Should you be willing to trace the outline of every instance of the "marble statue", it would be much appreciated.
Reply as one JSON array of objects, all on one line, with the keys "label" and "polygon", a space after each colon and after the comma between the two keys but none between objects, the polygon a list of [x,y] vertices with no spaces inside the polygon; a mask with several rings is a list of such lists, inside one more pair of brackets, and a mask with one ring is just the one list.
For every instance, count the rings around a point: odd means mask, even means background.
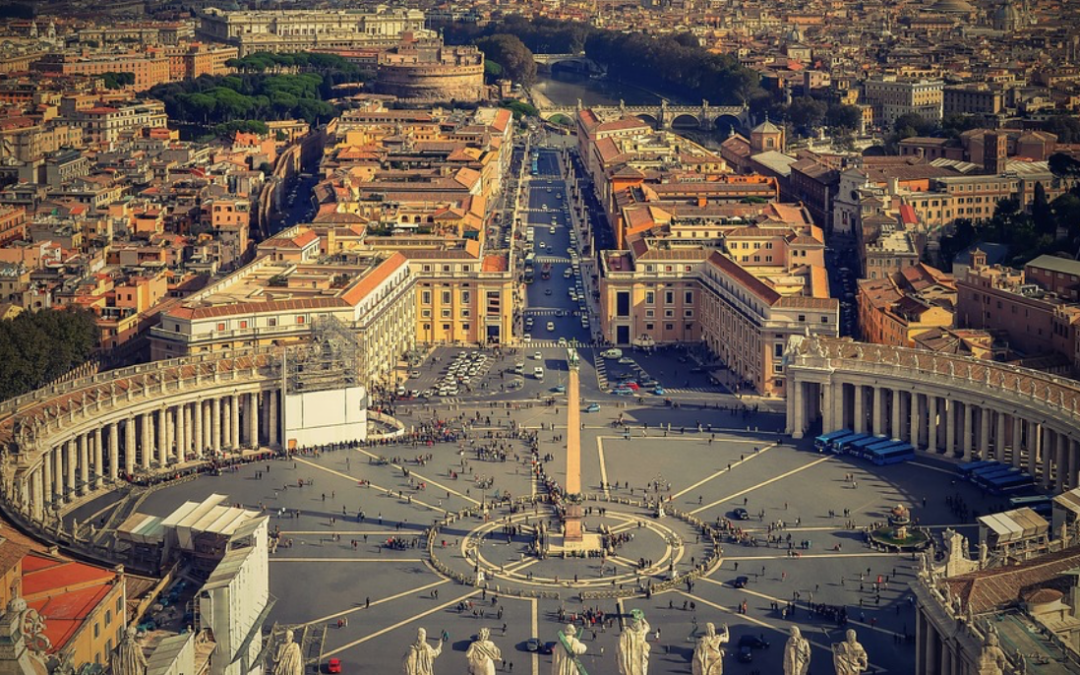
[{"label": "marble statue", "polygon": [[134,624],[128,627],[116,650],[112,660],[112,675],[145,675],[147,668],[147,660],[142,648],[136,641],[137,629]]},{"label": "marble statue", "polygon": [[411,645],[403,660],[403,670],[405,675],[433,675],[433,662],[441,654],[442,648],[441,640],[434,649],[427,643],[426,630],[422,628],[418,628],[416,641]]},{"label": "marble statue", "polygon": [[856,640],[856,632],[849,628],[846,632],[846,638],[844,642],[836,643],[832,645],[834,667],[837,675],[860,675],[867,670],[869,666],[867,653],[860,643]]},{"label": "marble statue", "polygon": [[979,675],[1004,675],[1009,664],[1005,652],[1001,649],[997,632],[991,627],[986,633],[979,657],[978,670]]},{"label": "marble statue", "polygon": [[568,624],[563,632],[559,633],[559,644],[553,649],[552,675],[578,675],[578,657],[586,652],[587,648],[576,636],[576,629],[573,624]]},{"label": "marble statue", "polygon": [[808,671],[811,655],[810,641],[801,636],[801,630],[796,626],[792,626],[790,630],[790,636],[785,646],[783,665],[784,675],[806,675]]},{"label": "marble statue", "polygon": [[285,637],[283,643],[279,646],[274,663],[273,675],[304,675],[305,670],[303,657],[300,646],[294,640],[294,633],[291,628],[285,631]]},{"label": "marble statue", "polygon": [[651,648],[647,640],[650,631],[650,627],[642,611],[634,609],[632,613],[632,618],[629,624],[624,629],[619,639],[617,656],[618,668],[620,675],[647,675],[649,652]]},{"label": "marble statue", "polygon": [[722,634],[717,634],[714,623],[706,623],[706,633],[699,638],[693,655],[692,666],[692,675],[722,675],[723,669],[723,644],[729,642],[730,636],[727,624],[723,625],[723,630]]},{"label": "marble statue", "polygon": [[480,628],[478,637],[469,647],[466,653],[469,675],[496,675],[496,664],[502,661],[501,651],[490,639],[490,630],[486,628]]}]

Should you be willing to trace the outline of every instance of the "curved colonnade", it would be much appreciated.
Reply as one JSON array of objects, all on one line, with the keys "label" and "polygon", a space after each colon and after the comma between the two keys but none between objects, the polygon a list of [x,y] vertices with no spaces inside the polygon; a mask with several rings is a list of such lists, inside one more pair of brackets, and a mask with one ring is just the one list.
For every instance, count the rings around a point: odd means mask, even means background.
[{"label": "curved colonnade", "polygon": [[997,362],[831,338],[797,338],[793,339],[786,356],[788,385],[787,432],[798,439],[819,421],[824,432],[843,428],[904,440],[923,453],[962,460],[985,459],[1011,464],[1029,473],[1044,488],[1061,490],[1077,487],[1080,468],[1080,382]]},{"label": "curved colonnade", "polygon": [[98,493],[113,489],[126,479],[162,473],[181,464],[216,457],[225,451],[238,452],[248,448],[279,447],[282,376],[280,347],[179,358],[110,371],[41,389],[0,404],[0,446],[4,449],[0,470],[4,501],[22,517],[38,525],[54,520],[63,510]]}]

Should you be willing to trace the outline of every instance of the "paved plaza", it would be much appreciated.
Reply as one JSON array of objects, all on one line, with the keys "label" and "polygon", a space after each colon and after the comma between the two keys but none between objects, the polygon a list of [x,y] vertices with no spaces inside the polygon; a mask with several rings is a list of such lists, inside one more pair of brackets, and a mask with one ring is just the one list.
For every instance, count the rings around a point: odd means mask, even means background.
[{"label": "paved plaza", "polygon": [[[790,625],[799,625],[815,647],[811,672],[832,672],[827,645],[843,638],[835,621],[808,613],[809,603],[844,606],[878,673],[912,671],[914,647],[902,639],[914,631],[914,611],[907,588],[914,563],[910,557],[873,552],[850,527],[883,520],[896,503],[908,504],[918,522],[936,529],[957,525],[944,500],[958,491],[973,509],[985,508],[979,493],[943,467],[912,463],[881,468],[777,441],[778,415],[745,417],[720,410],[605,404],[600,412],[583,416],[582,465],[584,490],[598,499],[584,521],[591,532],[604,523],[614,531],[634,534],[603,567],[599,559],[537,559],[527,556],[527,537],[507,537],[501,519],[511,514],[499,508],[457,521],[439,531],[435,555],[448,567],[468,571],[481,556],[491,587],[559,593],[559,598],[514,597],[459,584],[438,573],[425,552],[423,530],[450,513],[477,506],[495,494],[530,496],[540,489],[529,473],[529,448],[523,440],[484,438],[507,433],[509,421],[539,432],[539,455],[555,456],[543,465],[552,478],[563,478],[565,445],[551,440],[565,431],[565,407],[519,403],[518,409],[462,406],[434,411],[443,419],[462,415],[482,421],[458,442],[344,450],[244,466],[236,473],[205,477],[153,493],[140,510],[163,516],[184,502],[219,492],[248,507],[264,509],[285,543],[271,556],[271,592],[278,599],[268,622],[329,624],[323,658],[340,657],[346,672],[398,673],[401,658],[419,626],[448,638],[436,672],[465,673],[465,649],[480,627],[488,627],[514,672],[547,673],[551,657],[526,650],[531,636],[545,643],[556,640],[560,612],[568,618],[591,609],[613,619],[586,629],[584,666],[592,673],[614,673],[620,616],[641,608],[654,628],[650,673],[689,673],[695,633],[708,621],[732,629],[725,672],[780,673],[783,644]],[[637,584],[659,583],[673,572],[684,576],[709,550],[681,520],[618,504],[615,498],[655,499],[658,494],[671,507],[711,522],[746,507],[752,518],[737,523],[756,545],[723,541],[721,561],[703,579],[662,592],[581,602],[579,592],[611,588],[611,579],[629,596]],[[772,646],[754,650],[751,663],[737,661],[737,643],[742,636],[758,636]],[[419,403],[399,406],[398,413],[409,425],[429,419],[430,408]],[[476,459],[475,447],[497,441],[508,451],[506,461]],[[513,514],[511,523],[553,517],[543,505]],[[770,525],[782,522],[780,547],[766,545]],[[630,438],[610,424],[621,415],[630,423]],[[745,589],[732,587],[739,576],[749,577]],[[651,561],[638,580],[637,561]],[[402,540],[404,549],[385,546],[389,540]],[[697,424],[713,425],[713,431],[697,432]],[[799,557],[788,554],[788,534]],[[782,611],[795,599],[793,614]],[[412,460],[431,455],[423,466]]]}]

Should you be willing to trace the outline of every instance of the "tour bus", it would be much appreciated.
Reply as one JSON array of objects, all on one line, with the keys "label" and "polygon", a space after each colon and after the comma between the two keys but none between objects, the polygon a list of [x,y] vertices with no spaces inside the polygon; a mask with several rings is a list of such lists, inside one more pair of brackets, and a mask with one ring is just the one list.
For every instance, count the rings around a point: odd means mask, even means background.
[{"label": "tour bus", "polygon": [[859,435],[854,432],[849,431],[846,434],[834,437],[831,441],[823,445],[821,449],[827,449],[832,452],[837,452],[837,444],[842,441],[850,437],[853,437]]},{"label": "tour bus", "polygon": [[1052,497],[1046,495],[1028,494],[1010,497],[1009,502],[1012,509],[1027,507],[1044,516],[1050,516],[1052,511],[1053,501]]},{"label": "tour bus", "polygon": [[885,444],[879,444],[870,448],[871,453],[870,458],[875,465],[881,466],[904,462],[915,458],[915,454],[913,446],[909,443],[903,441],[895,440]]},{"label": "tour bus", "polygon": [[834,453],[843,454],[847,454],[851,452],[854,443],[868,438],[872,438],[872,434],[862,433],[857,433],[834,442],[832,448]]},{"label": "tour bus", "polygon": [[1012,493],[1017,493],[1023,490],[1031,487],[1034,483],[1034,478],[1029,474],[1023,472],[1019,472],[1014,474],[1007,474],[988,480],[987,490],[992,494],[998,495]]},{"label": "tour bus", "polygon": [[957,466],[957,470],[962,477],[970,479],[973,475],[974,471],[999,464],[998,462],[983,460],[977,460],[975,461],[963,463]]},{"label": "tour bus", "polygon": [[974,481],[976,484],[985,489],[989,488],[992,483],[996,480],[1012,474],[1019,475],[1022,471],[1017,467],[1002,465],[1001,467],[992,471],[977,475]]},{"label": "tour bus", "polygon": [[870,436],[856,441],[851,444],[847,451],[850,454],[860,458],[867,459],[871,459],[870,447],[890,441],[889,437],[883,436]]},{"label": "tour bus", "polygon": [[854,433],[850,430],[846,429],[841,429],[826,433],[815,438],[814,447],[820,452],[829,446],[833,441],[842,437]]}]

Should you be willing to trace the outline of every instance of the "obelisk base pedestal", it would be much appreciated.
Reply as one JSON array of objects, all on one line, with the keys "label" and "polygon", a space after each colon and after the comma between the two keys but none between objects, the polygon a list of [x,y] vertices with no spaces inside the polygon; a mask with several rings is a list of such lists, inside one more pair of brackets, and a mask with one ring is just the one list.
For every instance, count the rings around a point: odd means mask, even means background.
[{"label": "obelisk base pedestal", "polygon": [[566,508],[566,513],[564,523],[563,539],[567,542],[580,542],[583,538],[583,530],[582,526],[583,510],[581,506],[577,504],[569,504]]}]

